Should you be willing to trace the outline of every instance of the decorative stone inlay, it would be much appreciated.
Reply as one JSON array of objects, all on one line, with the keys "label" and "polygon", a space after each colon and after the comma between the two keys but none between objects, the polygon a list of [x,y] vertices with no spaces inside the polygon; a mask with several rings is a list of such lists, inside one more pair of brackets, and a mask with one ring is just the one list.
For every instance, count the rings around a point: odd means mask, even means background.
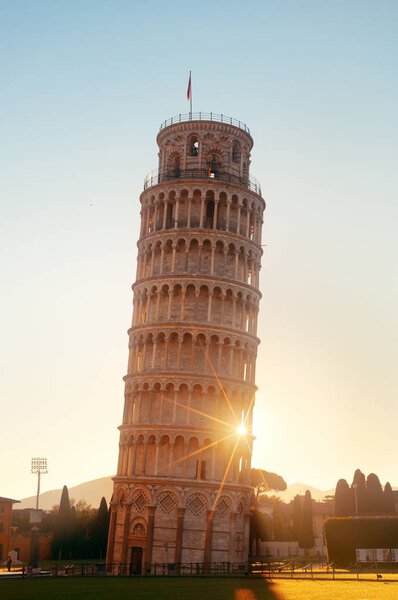
[{"label": "decorative stone inlay", "polygon": [[147,505],[147,499],[145,495],[140,491],[139,491],[133,496],[132,503],[132,504],[138,512],[142,512]]},{"label": "decorative stone inlay", "polygon": [[141,535],[141,536],[145,535],[145,528],[143,524],[139,523],[137,525],[136,523],[133,529],[133,534],[136,535]]},{"label": "decorative stone inlay", "polygon": [[163,492],[159,497],[157,503],[160,508],[167,514],[169,513],[176,508],[177,504],[177,502],[175,498],[171,493],[167,492]]},{"label": "decorative stone inlay", "polygon": [[194,494],[189,498],[187,502],[187,506],[192,513],[197,516],[203,512],[206,508],[207,506],[207,502],[205,497],[199,494]]},{"label": "decorative stone inlay", "polygon": [[226,497],[222,497],[217,504],[216,509],[216,511],[220,517],[225,517],[229,511],[230,509],[230,503]]}]

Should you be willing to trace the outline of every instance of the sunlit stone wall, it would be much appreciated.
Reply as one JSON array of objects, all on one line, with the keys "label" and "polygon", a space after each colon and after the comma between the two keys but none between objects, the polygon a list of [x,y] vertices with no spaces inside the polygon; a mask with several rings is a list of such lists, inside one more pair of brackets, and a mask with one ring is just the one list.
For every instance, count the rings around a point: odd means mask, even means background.
[{"label": "sunlit stone wall", "polygon": [[[261,258],[261,230],[265,205],[257,183],[253,184],[249,176],[250,154],[253,142],[247,129],[219,122],[190,120],[166,127],[158,133],[159,171],[147,181],[141,197],[141,231],[138,243],[137,279],[133,286],[133,316],[129,336],[128,372],[125,378],[125,403],[120,435],[119,459],[112,503],[107,562],[122,563],[132,572],[143,572],[155,563],[177,563],[242,562],[247,559],[248,547],[250,496],[249,476],[252,445],[251,426],[255,389],[255,368],[258,340],[256,336],[260,294],[258,287]],[[247,433],[239,435],[236,428],[243,424]]]}]

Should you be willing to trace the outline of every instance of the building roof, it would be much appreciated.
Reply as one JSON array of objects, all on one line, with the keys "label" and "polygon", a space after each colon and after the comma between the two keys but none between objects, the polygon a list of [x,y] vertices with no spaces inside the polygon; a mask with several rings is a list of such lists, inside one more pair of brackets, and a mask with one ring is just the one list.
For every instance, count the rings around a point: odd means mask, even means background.
[{"label": "building roof", "polygon": [[0,502],[10,503],[14,504],[15,503],[20,503],[20,501],[18,500],[8,498],[4,497],[0,497]]}]

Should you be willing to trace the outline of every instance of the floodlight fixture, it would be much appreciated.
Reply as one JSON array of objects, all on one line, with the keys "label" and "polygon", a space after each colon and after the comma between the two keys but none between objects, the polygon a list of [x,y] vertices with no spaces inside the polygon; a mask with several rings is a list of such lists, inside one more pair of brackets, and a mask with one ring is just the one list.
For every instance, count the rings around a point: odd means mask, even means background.
[{"label": "floodlight fixture", "polygon": [[47,458],[41,457],[35,457],[31,459],[31,474],[37,474],[38,478],[37,492],[36,499],[36,511],[39,507],[40,483],[40,475],[48,473],[47,462]]}]

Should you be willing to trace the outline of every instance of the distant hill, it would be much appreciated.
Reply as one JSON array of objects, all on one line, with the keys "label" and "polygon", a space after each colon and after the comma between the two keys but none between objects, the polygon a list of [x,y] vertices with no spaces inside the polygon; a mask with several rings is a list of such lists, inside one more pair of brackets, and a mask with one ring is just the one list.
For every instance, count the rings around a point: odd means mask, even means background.
[{"label": "distant hill", "polygon": [[[94,508],[98,508],[103,495],[109,504],[112,495],[113,483],[110,475],[109,476],[82,483],[76,486],[69,488],[69,498],[77,500],[84,499]],[[335,489],[324,490],[324,491],[304,483],[298,482],[288,486],[284,492],[275,492],[275,495],[279,497],[286,503],[290,502],[296,494],[304,495],[306,490],[310,490],[313,499],[319,501],[323,499],[326,495],[334,495]],[[62,490],[59,489],[45,492],[40,495],[40,509],[49,510],[55,505],[59,504]],[[23,500],[17,505],[18,509],[31,508],[35,508],[36,496],[32,496]],[[271,496],[274,493],[270,492]]]},{"label": "distant hill", "polygon": [[[70,498],[77,500],[84,499],[94,508],[98,508],[103,495],[109,504],[110,498],[111,500],[113,484],[111,477],[103,477],[68,488]],[[62,489],[56,489],[40,494],[40,501],[39,508],[47,510],[60,503]],[[34,508],[36,504],[36,495],[28,498],[23,499],[20,504],[14,507],[20,509],[30,508]]]},{"label": "distant hill", "polygon": [[285,502],[289,502],[294,499],[297,494],[301,495],[305,494],[306,490],[310,490],[312,499],[317,501],[321,501],[326,495],[334,495],[336,489],[334,488],[327,490],[321,490],[310,485],[303,483],[297,482],[288,486],[284,492],[275,492],[275,495],[281,498]]}]

